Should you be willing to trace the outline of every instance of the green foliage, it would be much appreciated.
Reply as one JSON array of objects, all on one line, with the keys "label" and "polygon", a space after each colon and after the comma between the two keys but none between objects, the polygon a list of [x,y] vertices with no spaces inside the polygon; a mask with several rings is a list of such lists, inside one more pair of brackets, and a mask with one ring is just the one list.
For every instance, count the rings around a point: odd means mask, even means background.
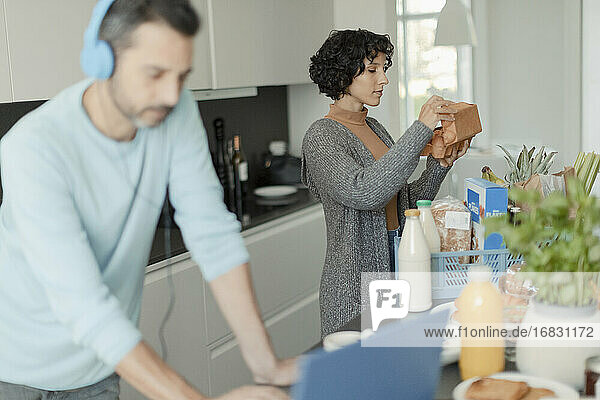
[{"label": "green foliage", "polygon": [[509,171],[505,177],[505,179],[511,187],[517,182],[527,181],[532,175],[537,174],[543,175],[547,174],[552,164],[552,159],[558,152],[552,152],[548,154],[545,151],[545,147],[542,147],[534,156],[535,147],[529,149],[524,145],[516,161],[513,156],[505,148],[500,145],[496,145],[505,153],[504,157],[507,162],[509,169]]},{"label": "green foliage", "polygon": [[600,268],[600,238],[593,233],[600,228],[600,200],[587,194],[584,184],[578,178],[569,178],[567,184],[568,195],[555,191],[543,199],[537,191],[526,191],[513,187],[509,191],[509,198],[521,206],[524,211],[516,215],[516,224],[511,223],[506,215],[487,218],[483,221],[487,232],[500,232],[503,236],[507,247],[514,255],[521,254],[525,263],[523,270],[527,273],[553,272],[588,273],[560,275],[562,278],[545,279],[544,275],[554,277],[556,274],[536,274],[530,277],[538,289],[537,299],[544,302],[566,305],[583,305],[592,302],[594,297],[591,282],[597,285]]}]

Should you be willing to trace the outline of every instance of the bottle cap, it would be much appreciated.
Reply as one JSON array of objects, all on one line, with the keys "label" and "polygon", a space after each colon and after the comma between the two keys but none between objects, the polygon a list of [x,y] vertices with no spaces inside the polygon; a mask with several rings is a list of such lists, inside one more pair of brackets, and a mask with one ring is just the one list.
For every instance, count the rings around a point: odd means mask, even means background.
[{"label": "bottle cap", "polygon": [[431,207],[431,201],[429,200],[418,200],[416,203],[417,207]]},{"label": "bottle cap", "polygon": [[420,211],[417,209],[406,209],[404,213],[406,217],[417,217],[420,215]]},{"label": "bottle cap", "polygon": [[469,276],[470,281],[481,282],[490,281],[492,274],[491,268],[486,265],[472,265],[468,273],[468,278]]},{"label": "bottle cap", "polygon": [[587,359],[586,358],[585,369],[600,374],[600,356],[594,356]]}]

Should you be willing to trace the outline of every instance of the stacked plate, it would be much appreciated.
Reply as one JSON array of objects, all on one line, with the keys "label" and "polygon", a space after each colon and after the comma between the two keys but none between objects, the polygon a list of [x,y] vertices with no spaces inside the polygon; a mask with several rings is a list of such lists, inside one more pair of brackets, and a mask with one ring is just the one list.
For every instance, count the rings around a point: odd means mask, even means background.
[{"label": "stacked plate", "polygon": [[287,185],[276,185],[272,186],[266,186],[257,188],[253,191],[256,198],[256,204],[260,205],[269,206],[289,205],[295,203],[298,199],[296,195],[298,190],[295,186]]}]

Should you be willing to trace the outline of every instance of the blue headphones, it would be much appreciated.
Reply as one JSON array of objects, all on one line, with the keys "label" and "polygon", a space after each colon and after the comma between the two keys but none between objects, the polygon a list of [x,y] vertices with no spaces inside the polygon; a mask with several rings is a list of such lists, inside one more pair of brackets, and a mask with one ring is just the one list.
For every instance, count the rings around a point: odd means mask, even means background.
[{"label": "blue headphones", "polygon": [[115,62],[112,48],[108,42],[98,39],[99,30],[103,20],[108,10],[115,0],[99,0],[93,10],[90,22],[84,34],[84,43],[82,51],[80,55],[80,63],[83,70],[87,76],[99,79],[108,79],[112,74]]}]

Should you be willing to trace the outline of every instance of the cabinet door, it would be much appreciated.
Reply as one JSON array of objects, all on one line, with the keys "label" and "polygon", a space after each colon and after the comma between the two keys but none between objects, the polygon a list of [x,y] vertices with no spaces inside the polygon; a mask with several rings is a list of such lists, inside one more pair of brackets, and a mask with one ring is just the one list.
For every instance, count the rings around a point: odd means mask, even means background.
[{"label": "cabinet door", "polygon": [[84,75],[80,68],[79,57],[83,42],[83,35],[96,0],[4,0],[6,8],[7,32],[10,54],[14,100],[19,101],[50,98],[66,87],[82,79]]},{"label": "cabinet door", "polygon": [[[245,237],[245,243],[250,254],[251,274],[259,307],[264,318],[269,317],[308,293],[316,291],[318,287],[326,251],[326,230],[322,207],[319,205],[298,213],[281,223]],[[209,289],[205,288],[207,319],[207,340],[211,343],[229,334],[230,330],[221,314]]]},{"label": "cabinet door", "polygon": [[[305,352],[319,342],[320,336],[318,294],[314,293],[270,319],[266,321],[267,329],[272,341],[276,355],[280,358],[293,357]],[[252,384],[252,376],[244,361],[236,341],[232,340],[212,350],[210,360],[210,378],[211,396],[217,396],[236,387],[247,384]]]},{"label": "cabinet door", "polygon": [[[209,392],[208,381],[208,350],[205,345],[205,323],[203,303],[203,280],[198,266],[189,259],[180,263],[172,265],[172,277],[176,296],[173,311],[165,327],[164,336],[167,347],[167,363],[186,379],[189,383],[205,394]],[[159,332],[160,327],[168,308],[170,296],[169,287],[168,268],[163,268],[147,275],[145,280],[142,307],[140,319],[140,329],[145,340],[161,355]],[[142,395],[122,380],[120,398],[124,400],[145,399]]]},{"label": "cabinet door", "polygon": [[212,0],[214,24],[215,62],[216,84],[217,88],[297,84],[310,82],[308,74],[309,57],[319,48],[333,26],[333,0]]},{"label": "cabinet door", "polygon": [[12,101],[12,91],[10,79],[8,50],[7,41],[5,33],[6,27],[5,23],[4,4],[4,0],[0,0],[0,34],[1,32],[0,41],[0,102],[8,102]]},{"label": "cabinet door", "polygon": [[200,29],[195,38],[194,45],[193,70],[186,83],[187,87],[192,90],[209,89],[212,87],[211,61],[210,46],[209,18],[207,0],[190,0],[200,19]]}]

